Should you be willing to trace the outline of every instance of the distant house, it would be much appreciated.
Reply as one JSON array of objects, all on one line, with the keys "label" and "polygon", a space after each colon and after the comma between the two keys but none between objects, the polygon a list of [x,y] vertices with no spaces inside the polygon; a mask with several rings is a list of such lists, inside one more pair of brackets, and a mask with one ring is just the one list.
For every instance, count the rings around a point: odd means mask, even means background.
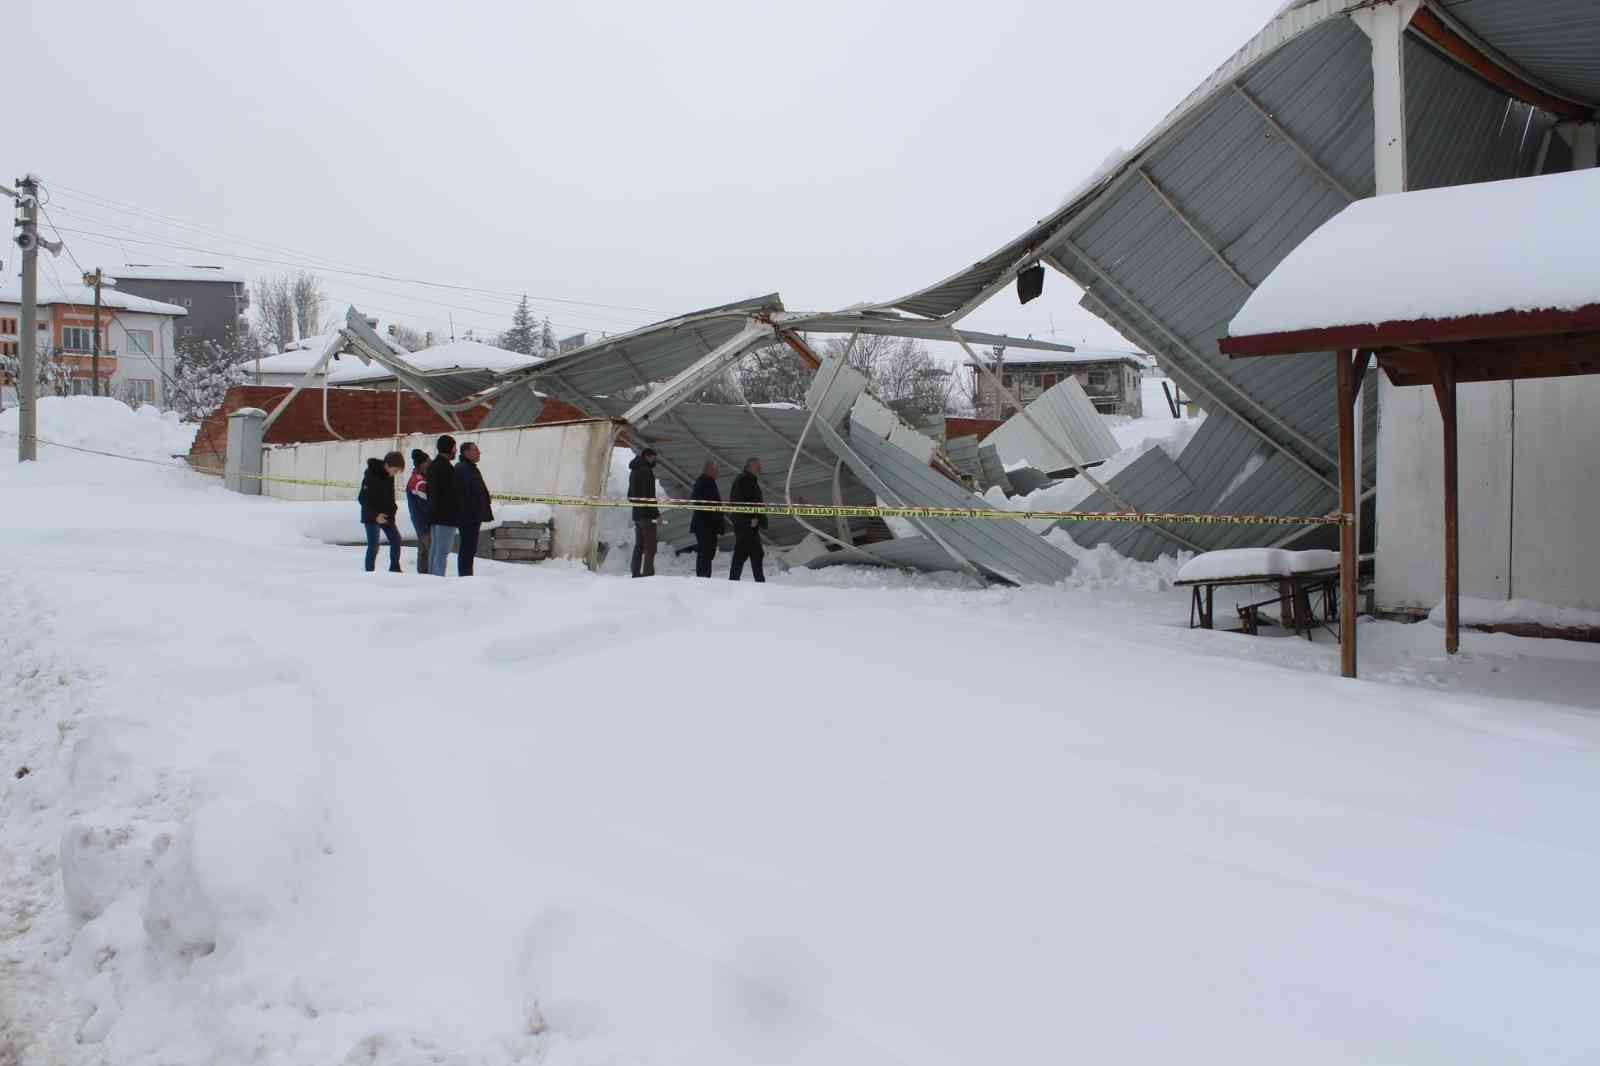
[{"label": "distant house", "polygon": [[[188,313],[184,307],[145,298],[108,287],[103,289],[100,331],[100,393],[139,403],[169,407],[176,353],[176,329]],[[37,345],[42,356],[56,359],[66,372],[65,390],[70,394],[93,393],[94,290],[81,284],[59,284],[54,278],[40,285],[38,294]],[[10,366],[20,353],[21,293],[18,279],[0,280],[0,354]]]},{"label": "distant house", "polygon": [[[452,374],[488,381],[493,375],[537,364],[541,359],[470,340],[448,342],[399,356],[419,372],[434,376]],[[263,385],[294,385],[299,383],[322,355],[334,334],[324,334],[293,342],[283,352],[243,363],[248,383]],[[341,388],[394,389],[397,383],[390,371],[379,365],[365,365],[350,354],[335,356],[325,370],[329,387]],[[318,374],[311,383],[320,389],[324,374]]]},{"label": "distant house", "polygon": [[[1070,354],[1046,351],[1022,351],[1002,356],[998,369],[1005,389],[1023,404],[1029,403],[1068,376],[1074,377],[1100,413],[1142,417],[1142,375],[1149,366],[1148,358],[1141,353],[1115,350],[1080,349]],[[997,417],[1008,418],[1013,411],[995,390],[991,377],[969,362],[974,378],[977,413],[990,416],[1001,406],[1006,407]],[[985,358],[985,365],[995,370],[992,360]]]},{"label": "distant house", "polygon": [[223,343],[230,330],[234,329],[249,306],[249,289],[244,276],[226,271],[219,267],[131,264],[114,271],[118,289],[129,294],[183,307],[188,315],[179,327],[178,339],[192,338]]},{"label": "distant house", "polygon": [[[293,386],[301,381],[318,360],[333,337],[331,333],[291,342],[282,352],[243,362],[247,383],[262,385],[282,385]],[[352,357],[336,357],[329,365],[334,370],[347,366],[360,366],[359,362]],[[322,374],[318,374],[313,382],[320,387]]]}]

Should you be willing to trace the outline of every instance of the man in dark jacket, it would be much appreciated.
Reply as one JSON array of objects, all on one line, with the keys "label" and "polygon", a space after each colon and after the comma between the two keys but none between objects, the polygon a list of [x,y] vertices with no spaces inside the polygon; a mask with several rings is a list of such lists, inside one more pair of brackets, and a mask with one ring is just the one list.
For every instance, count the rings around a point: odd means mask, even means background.
[{"label": "man in dark jacket", "polygon": [[638,504],[631,509],[636,532],[634,547],[631,559],[631,575],[635,578],[654,575],[657,544],[657,528],[660,512],[657,507],[642,502],[656,500],[656,482],[653,468],[658,455],[653,448],[645,447],[629,464],[628,498]]},{"label": "man in dark jacket", "polygon": [[429,496],[430,547],[428,573],[445,577],[449,554],[457,533],[458,505],[455,477],[451,461],[456,456],[456,443],[453,437],[445,435],[438,438],[436,456],[430,464],[426,474]]},{"label": "man in dark jacket", "polygon": [[[730,569],[730,580],[740,581],[744,563],[748,559],[755,582],[764,582],[763,562],[764,552],[760,532],[768,527],[768,518],[766,514],[735,513],[731,519],[735,535],[735,544]],[[729,503],[764,503],[764,498],[758,479],[761,467],[759,458],[752,457],[746,461],[742,473],[731,483]]]},{"label": "man in dark jacket", "polygon": [[457,518],[460,540],[458,559],[458,576],[472,576],[477,545],[482,523],[493,521],[490,495],[477,465],[481,456],[477,444],[469,442],[460,447],[461,460],[455,467]]},{"label": "man in dark jacket", "polygon": [[[690,527],[696,539],[696,575],[705,579],[712,576],[712,565],[718,546],[718,541],[725,528],[725,517],[719,512],[695,510],[692,515]],[[722,500],[716,481],[718,470],[715,461],[706,461],[702,473],[693,486],[691,499],[721,504]]]},{"label": "man in dark jacket", "polygon": [[390,452],[383,460],[368,458],[358,498],[361,510],[361,519],[366,531],[365,571],[375,571],[380,530],[389,544],[390,572],[400,572],[401,539],[395,520],[397,511],[394,477],[404,471],[404,461],[399,452]]}]

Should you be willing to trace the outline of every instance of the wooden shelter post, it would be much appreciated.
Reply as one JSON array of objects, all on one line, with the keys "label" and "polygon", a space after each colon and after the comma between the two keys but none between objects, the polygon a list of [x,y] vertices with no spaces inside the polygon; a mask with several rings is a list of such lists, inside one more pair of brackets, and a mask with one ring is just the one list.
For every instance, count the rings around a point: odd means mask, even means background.
[{"label": "wooden shelter post", "polygon": [[1458,653],[1460,624],[1459,569],[1457,383],[1453,356],[1441,353],[1433,353],[1432,383],[1440,409],[1443,428],[1444,527],[1445,539],[1444,580],[1445,644],[1448,655]]},{"label": "wooden shelter post", "polygon": [[1356,633],[1359,531],[1355,525],[1357,472],[1354,468],[1354,403],[1357,392],[1355,365],[1360,356],[1358,352],[1335,351],[1333,355],[1336,363],[1336,398],[1339,436],[1338,449],[1339,512],[1343,521],[1340,526],[1339,629],[1341,672],[1344,677],[1357,677],[1357,638]]}]

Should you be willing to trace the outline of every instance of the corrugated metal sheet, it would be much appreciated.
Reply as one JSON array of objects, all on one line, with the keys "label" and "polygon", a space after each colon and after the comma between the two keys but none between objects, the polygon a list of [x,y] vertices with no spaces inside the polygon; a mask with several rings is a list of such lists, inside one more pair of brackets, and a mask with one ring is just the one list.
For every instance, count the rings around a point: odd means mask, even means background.
[{"label": "corrugated metal sheet", "polygon": [[1592,0],[1443,0],[1442,6],[1448,14],[1535,79],[1557,93],[1593,106],[1600,106],[1600,6]]},{"label": "corrugated metal sheet", "polygon": [[596,342],[556,357],[534,367],[503,376],[501,382],[531,382],[566,399],[587,396],[609,396],[671,378],[743,330],[752,314],[783,310],[778,294],[773,294],[686,315]]},{"label": "corrugated metal sheet", "polygon": [[[916,527],[991,577],[1015,584],[1055,583],[1071,575],[1075,560],[1017,522],[996,520],[911,519]],[[982,498],[965,490],[852,418],[848,440],[843,438],[830,427],[820,426],[826,440],[865,485],[881,482],[889,498],[884,502],[994,511]]]},{"label": "corrugated metal sheet", "polygon": [[964,436],[946,440],[944,450],[952,465],[963,474],[978,480],[982,474],[979,451],[979,439],[975,436]]},{"label": "corrugated metal sheet", "polygon": [[1116,440],[1075,378],[1067,377],[1041,395],[988,436],[984,443],[996,450],[1002,462],[1008,465],[1025,462],[1042,471],[1053,472],[1080,468],[1103,461],[1120,451]]},{"label": "corrugated metal sheet", "polygon": [[[803,410],[776,408],[748,409],[742,406],[684,403],[636,433],[638,444],[648,443],[659,451],[658,476],[672,496],[687,497],[706,460],[715,460],[719,465],[718,484],[726,500],[732,481],[748,458],[760,458],[763,470],[760,480],[767,501],[783,503],[785,475],[809,413]],[[828,504],[834,502],[835,473],[837,469],[840,501],[855,505],[871,505],[876,499],[813,431],[795,465],[791,496],[795,503]],[[793,518],[772,517],[767,534],[778,545],[797,544],[807,533]],[[661,538],[669,543],[688,536],[687,521],[670,518],[687,512],[671,512]],[[591,401],[590,406],[614,417],[627,407],[627,400],[602,398]],[[815,519],[812,523],[837,536],[836,522]],[[851,525],[853,531],[866,525],[859,520]]]},{"label": "corrugated metal sheet", "polygon": [[506,391],[494,400],[491,410],[482,423],[483,428],[497,428],[534,424],[544,407],[544,399],[529,385],[522,385]]}]

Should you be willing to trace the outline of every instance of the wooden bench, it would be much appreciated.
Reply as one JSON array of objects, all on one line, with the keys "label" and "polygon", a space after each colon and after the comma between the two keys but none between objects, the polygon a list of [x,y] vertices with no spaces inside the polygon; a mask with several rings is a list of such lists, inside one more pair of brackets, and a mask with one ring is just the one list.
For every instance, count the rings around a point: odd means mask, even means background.
[{"label": "wooden bench", "polygon": [[1189,627],[1215,628],[1214,597],[1217,588],[1249,586],[1277,587],[1276,596],[1237,606],[1241,631],[1254,636],[1259,632],[1260,608],[1277,604],[1281,624],[1309,640],[1318,626],[1338,637],[1331,624],[1337,618],[1339,569],[1334,552],[1291,552],[1278,549],[1235,549],[1197,555],[1181,568],[1174,586],[1191,588]]}]

